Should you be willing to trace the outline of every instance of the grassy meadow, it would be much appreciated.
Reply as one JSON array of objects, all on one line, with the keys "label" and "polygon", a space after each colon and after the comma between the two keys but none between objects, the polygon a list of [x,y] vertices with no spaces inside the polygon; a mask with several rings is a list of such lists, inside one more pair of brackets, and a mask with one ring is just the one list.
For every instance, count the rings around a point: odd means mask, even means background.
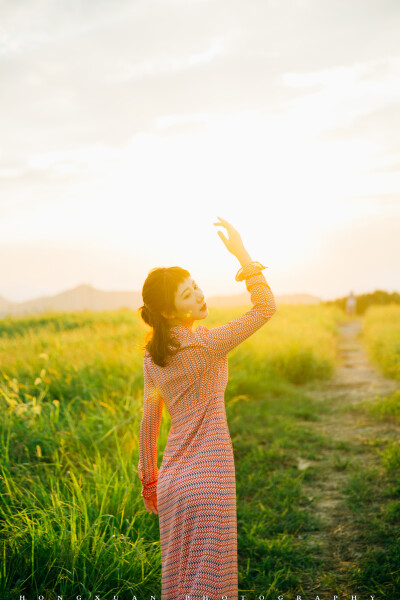
[{"label": "grassy meadow", "polygon": [[384,374],[400,381],[400,304],[391,304],[387,306],[376,306],[370,307],[365,316],[363,326],[363,337],[365,341],[365,346],[371,359],[378,364]]},{"label": "grassy meadow", "polygon": [[[383,428],[383,434],[367,440],[374,459],[373,464],[364,468],[353,474],[346,491],[356,524],[364,533],[364,543],[368,549],[356,567],[352,569],[352,577],[356,585],[373,588],[377,596],[390,599],[400,597],[400,436],[387,437]],[[397,303],[386,306],[372,306],[368,308],[363,321],[363,344],[369,357],[383,374],[400,382],[400,307]],[[393,425],[396,430],[400,425],[400,388],[389,396],[381,396],[373,402],[365,402],[363,409],[365,414],[382,427]]]},{"label": "grassy meadow", "polygon": [[[383,374],[400,382],[400,306],[397,304],[393,304],[387,307],[375,306],[370,308],[367,313],[363,325],[363,333],[364,345],[370,358],[379,368]],[[400,392],[395,392],[392,396],[382,398],[369,407],[369,412],[375,416],[382,419],[393,417],[394,421],[400,419]]]},{"label": "grassy meadow", "polygon": [[[10,600],[25,592],[26,600],[41,594],[46,598],[69,597],[112,598],[115,593],[122,599],[160,597],[161,573],[158,516],[147,513],[140,494],[141,484],[137,476],[138,442],[143,402],[143,343],[147,328],[134,310],[48,314],[26,318],[7,318],[0,321],[0,401],[3,418],[0,425],[0,506],[1,540],[0,598]],[[319,419],[326,408],[305,394],[301,384],[323,385],[333,375],[337,361],[338,324],[348,318],[339,308],[330,306],[282,306],[267,324],[229,354],[229,382],[225,393],[228,422],[234,449],[237,487],[239,590],[247,599],[301,593],[322,567],[320,555],[306,543],[308,534],[320,527],[301,484],[314,475],[312,469],[299,470],[299,459],[314,459],[330,442],[309,425]],[[400,313],[386,307],[367,313],[365,323],[366,342],[376,360],[399,376],[392,353],[399,352]],[[210,327],[222,324],[246,311],[249,307],[212,310],[203,323]],[[160,466],[171,420],[164,407],[158,446]],[[399,485],[399,445],[385,464]],[[400,512],[399,503],[392,510],[398,519]]]}]

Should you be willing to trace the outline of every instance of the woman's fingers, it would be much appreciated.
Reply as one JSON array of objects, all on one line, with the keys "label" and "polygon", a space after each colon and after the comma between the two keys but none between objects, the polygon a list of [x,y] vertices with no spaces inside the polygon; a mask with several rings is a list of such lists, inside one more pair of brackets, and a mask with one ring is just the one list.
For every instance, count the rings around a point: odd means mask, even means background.
[{"label": "woman's fingers", "polygon": [[227,220],[220,218],[222,217],[218,217],[221,223],[215,222],[212,224],[217,225],[225,227],[228,231],[228,233],[232,233],[237,231],[235,229]]},{"label": "woman's fingers", "polygon": [[152,508],[154,513],[157,514],[158,514],[157,503],[157,499],[155,498],[153,499],[152,500]]},{"label": "woman's fingers", "polygon": [[152,500],[151,498],[145,498],[144,500],[145,508],[150,515],[153,509],[153,505]]},{"label": "woman's fingers", "polygon": [[217,233],[224,243],[227,243],[228,241],[228,240],[224,234],[223,232],[219,231]]},{"label": "woman's fingers", "polygon": [[220,238],[228,250],[230,252],[236,256],[239,250],[243,249],[243,243],[241,237],[239,233],[229,222],[219,216],[218,218],[221,222],[214,222],[213,224],[225,227],[228,233],[229,239],[220,231],[217,232]]},{"label": "woman's fingers", "polygon": [[233,227],[227,220],[220,217],[218,217],[222,224],[226,227]]},{"label": "woman's fingers", "polygon": [[221,225],[225,226],[230,224],[225,220],[219,217],[216,218],[218,218],[220,222],[214,222],[214,225]]},{"label": "woman's fingers", "polygon": [[146,509],[150,515],[152,511],[154,514],[158,514],[157,499],[155,498],[146,498],[144,500]]}]

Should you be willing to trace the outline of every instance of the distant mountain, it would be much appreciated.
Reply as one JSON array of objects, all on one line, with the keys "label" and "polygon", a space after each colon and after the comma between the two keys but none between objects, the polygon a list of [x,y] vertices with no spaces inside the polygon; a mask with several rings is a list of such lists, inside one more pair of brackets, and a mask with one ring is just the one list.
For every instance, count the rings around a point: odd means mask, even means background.
[{"label": "distant mountain", "polygon": [[13,306],[18,303],[16,303],[6,300],[4,297],[0,296],[0,315],[1,317],[8,313],[9,312],[11,313],[13,309]]},{"label": "distant mountain", "polygon": [[72,289],[65,291],[53,296],[45,296],[23,302],[9,302],[0,296],[0,318],[8,315],[18,316],[42,313],[46,311],[67,312],[78,311],[86,309],[95,311],[108,310],[115,310],[124,307],[136,309],[142,305],[142,297],[140,292],[118,291],[104,291],[96,289],[90,285],[82,284]]},{"label": "distant mountain", "polygon": [[[117,291],[104,291],[96,289],[89,285],[83,284],[53,296],[45,296],[23,302],[17,302],[9,301],[0,295],[0,318],[8,316],[18,316],[38,314],[48,311],[63,312],[79,311],[84,309],[96,311],[107,310],[116,310],[122,308],[128,308],[136,310],[143,304],[141,292]],[[251,305],[249,292],[236,295],[222,296],[214,296],[207,298],[207,305],[212,307]],[[289,295],[276,296],[276,304],[319,304],[322,299],[306,294],[294,294]]]}]

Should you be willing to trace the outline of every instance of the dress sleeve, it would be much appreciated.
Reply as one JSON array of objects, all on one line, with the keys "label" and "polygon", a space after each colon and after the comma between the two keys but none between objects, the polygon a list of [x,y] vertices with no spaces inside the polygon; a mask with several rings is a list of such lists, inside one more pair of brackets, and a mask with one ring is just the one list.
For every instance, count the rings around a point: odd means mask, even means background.
[{"label": "dress sleeve", "polygon": [[239,281],[245,280],[246,287],[250,294],[253,307],[248,311],[239,317],[231,321],[224,325],[209,329],[204,326],[198,326],[195,332],[200,343],[210,351],[216,355],[221,356],[225,354],[249,337],[264,325],[273,316],[277,309],[274,296],[264,276],[261,271],[267,267],[256,261],[253,261],[243,266],[237,273],[235,279]]},{"label": "dress sleeve", "polygon": [[144,383],[143,406],[143,414],[140,427],[138,475],[142,483],[141,497],[150,497],[156,494],[157,488],[158,473],[157,460],[157,441],[159,433],[164,401],[159,389],[154,385],[149,372],[146,360],[144,360]]}]

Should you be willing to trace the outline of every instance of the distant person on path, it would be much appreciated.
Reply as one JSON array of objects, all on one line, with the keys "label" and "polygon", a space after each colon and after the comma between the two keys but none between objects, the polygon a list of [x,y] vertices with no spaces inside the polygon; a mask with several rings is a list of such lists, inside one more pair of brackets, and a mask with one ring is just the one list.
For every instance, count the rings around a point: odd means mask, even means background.
[{"label": "distant person on path", "polygon": [[[208,313],[203,292],[188,271],[178,266],[153,268],[149,273],[142,288],[143,304],[140,317],[153,329],[148,333],[152,336],[145,346],[143,412],[140,429],[138,475],[142,483],[141,495],[148,513],[159,515],[162,589],[161,600],[183,600],[186,596],[192,600],[204,598],[238,600],[238,580],[236,486],[234,455],[226,415],[224,394],[228,379],[228,353],[267,323],[277,311],[274,296],[262,272],[264,265],[251,259],[237,231],[225,220],[220,218],[214,225],[226,227],[229,239],[221,232],[217,232],[226,247],[242,264],[235,278],[237,282],[244,281],[251,297],[252,309],[223,325],[210,328],[200,325],[193,329],[193,321],[205,319]],[[171,418],[171,426],[161,465],[157,467],[157,442],[164,403]]]},{"label": "distant person on path", "polygon": [[356,298],[352,290],[346,300],[346,313],[349,315],[354,315],[356,312]]}]

